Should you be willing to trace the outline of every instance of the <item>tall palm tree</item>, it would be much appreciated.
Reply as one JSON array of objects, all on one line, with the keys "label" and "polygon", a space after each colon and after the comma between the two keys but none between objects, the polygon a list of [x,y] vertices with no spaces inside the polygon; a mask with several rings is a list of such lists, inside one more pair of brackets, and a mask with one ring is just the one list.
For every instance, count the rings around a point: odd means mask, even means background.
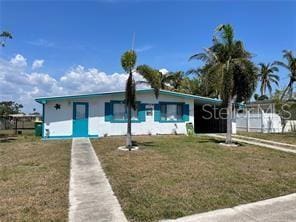
[{"label": "tall palm tree", "polygon": [[220,87],[222,83],[222,73],[223,67],[220,63],[216,53],[215,52],[213,46],[209,48],[204,48],[203,52],[195,54],[189,58],[189,61],[194,60],[200,60],[206,64],[201,68],[197,69],[196,70],[192,69],[187,72],[190,74],[196,74],[200,77],[202,82],[205,87],[205,90],[203,96],[214,97],[222,98],[221,97],[221,90],[222,88]]},{"label": "tall palm tree", "polygon": [[277,68],[273,62],[272,64],[268,63],[269,64],[260,63],[259,65],[260,67],[258,77],[261,82],[261,88],[260,86],[261,96],[265,96],[266,94],[266,89],[268,88],[271,97],[272,87],[272,83],[277,84],[275,85],[279,86],[279,76],[274,73],[279,71],[278,66]]},{"label": "tall palm tree", "polygon": [[4,31],[0,34],[0,40],[1,38],[0,43],[0,44],[3,48],[4,47],[6,43],[6,39],[12,39],[12,34],[10,32]]},{"label": "tall palm tree", "polygon": [[289,75],[290,79],[288,84],[283,93],[281,97],[281,101],[282,100],[286,97],[287,92],[288,94],[288,99],[292,99],[293,97],[293,86],[296,81],[296,57],[294,56],[292,51],[284,50],[283,51],[283,58],[287,60],[287,63],[285,63],[281,61],[276,61],[275,64],[283,67],[289,71]]},{"label": "tall palm tree", "polygon": [[126,146],[131,152],[132,144],[131,125],[131,121],[132,107],[135,111],[136,109],[136,83],[133,77],[133,73],[136,63],[137,56],[135,52],[136,51],[131,50],[124,53],[121,58],[121,65],[125,72],[129,75],[126,83],[125,96],[125,103],[127,110],[127,133],[126,142]]},{"label": "tall palm tree", "polygon": [[256,66],[251,61],[251,54],[245,50],[242,42],[234,39],[234,32],[232,26],[228,24],[217,26],[213,41],[213,45],[205,51],[207,52],[202,54],[197,54],[191,57],[201,60],[205,63],[206,73],[214,73],[218,76],[217,85],[225,106],[227,107],[227,130],[226,143],[228,144],[232,143],[232,119],[233,105],[237,100],[239,101],[248,100],[255,90],[257,81],[257,73]]}]

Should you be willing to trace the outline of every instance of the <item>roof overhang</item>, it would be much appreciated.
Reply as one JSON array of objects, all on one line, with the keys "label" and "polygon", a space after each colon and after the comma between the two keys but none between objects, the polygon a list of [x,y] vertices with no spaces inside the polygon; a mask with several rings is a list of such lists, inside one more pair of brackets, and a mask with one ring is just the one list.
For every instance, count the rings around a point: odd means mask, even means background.
[{"label": "roof overhang", "polygon": [[[114,95],[118,94],[120,95],[126,93],[123,91],[116,91],[114,92],[106,92],[90,94],[72,95],[63,96],[45,97],[36,98],[35,101],[41,104],[45,104],[49,101],[55,101],[71,99],[79,99],[97,97],[109,95]],[[166,90],[160,90],[160,94],[163,95],[169,95],[177,97],[189,98],[194,100],[195,104],[205,104],[218,105],[222,103],[222,100],[200,96],[182,93],[178,92],[174,92]],[[137,90],[137,93],[150,93],[155,91],[152,89],[143,89],[141,90]]]}]

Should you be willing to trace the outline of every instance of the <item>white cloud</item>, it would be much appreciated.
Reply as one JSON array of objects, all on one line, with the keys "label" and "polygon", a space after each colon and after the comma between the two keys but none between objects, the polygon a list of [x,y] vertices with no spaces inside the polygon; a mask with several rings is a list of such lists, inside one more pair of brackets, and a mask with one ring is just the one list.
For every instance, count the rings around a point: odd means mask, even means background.
[{"label": "white cloud", "polygon": [[163,74],[167,74],[169,71],[167,69],[163,68],[158,70],[160,71],[158,72],[161,72]]},{"label": "white cloud", "polygon": [[[33,108],[42,108],[33,100],[38,97],[49,96],[54,96],[89,93],[103,92],[124,90],[126,81],[128,75],[124,73],[116,73],[110,74],[100,71],[96,68],[86,68],[80,65],[70,69],[58,78],[54,78],[51,74],[33,71],[29,73],[24,63],[26,60],[22,55],[18,55],[9,61],[4,60],[0,58],[0,100],[13,100],[24,105],[23,111],[31,113]],[[134,76],[136,80],[142,80],[142,78],[139,74],[135,73]],[[146,88],[146,85],[140,85],[136,88]]]},{"label": "white cloud", "polygon": [[54,47],[55,45],[54,43],[47,40],[40,38],[42,39],[31,40],[33,41],[27,41],[27,43],[34,46],[45,47]]},{"label": "white cloud", "polygon": [[11,58],[10,63],[16,66],[21,67],[27,66],[27,64],[26,60],[22,55],[18,54],[13,58]]},{"label": "white cloud", "polygon": [[34,60],[32,66],[33,71],[34,69],[41,68],[43,66],[44,62],[44,60]]},{"label": "white cloud", "polygon": [[152,45],[146,45],[139,47],[134,50],[139,53],[151,50],[153,47]]}]

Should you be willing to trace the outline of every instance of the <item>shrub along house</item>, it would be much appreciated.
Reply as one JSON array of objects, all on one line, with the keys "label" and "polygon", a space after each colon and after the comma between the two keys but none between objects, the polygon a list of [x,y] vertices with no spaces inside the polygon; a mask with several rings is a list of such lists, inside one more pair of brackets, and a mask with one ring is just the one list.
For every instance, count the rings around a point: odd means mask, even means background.
[{"label": "shrub along house", "polygon": [[[42,137],[45,139],[81,137],[100,137],[112,135],[126,135],[126,110],[124,102],[125,94],[122,90],[122,92],[113,92],[82,95],[51,97],[42,97],[35,100],[43,106],[43,122]],[[155,97],[153,89],[137,90],[137,109],[132,112],[132,135],[139,135],[176,134],[186,134],[186,123],[195,123],[195,110],[201,105],[205,104],[216,105],[220,103],[220,100],[193,95],[161,90],[158,98]],[[196,130],[198,125],[193,128]]]}]

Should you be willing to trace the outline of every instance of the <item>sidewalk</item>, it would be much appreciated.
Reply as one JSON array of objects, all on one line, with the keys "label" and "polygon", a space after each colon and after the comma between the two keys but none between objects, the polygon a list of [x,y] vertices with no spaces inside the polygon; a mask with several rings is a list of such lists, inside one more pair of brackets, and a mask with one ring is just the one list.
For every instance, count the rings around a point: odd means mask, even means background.
[{"label": "sidewalk", "polygon": [[240,138],[250,140],[261,142],[269,144],[281,146],[281,147],[292,148],[296,149],[296,145],[285,143],[269,140],[259,138],[255,137],[245,136],[236,134],[232,135],[236,138]]},{"label": "sidewalk", "polygon": [[[236,138],[234,135],[232,139],[235,142],[239,142],[253,145],[258,146],[259,146],[276,150],[279,150],[285,152],[292,153],[296,154],[296,149],[288,148],[286,146],[284,147],[274,143],[272,144],[271,145],[269,141],[269,144],[261,140],[262,141],[255,141],[250,139],[244,138],[245,139]],[[225,139],[225,135],[213,134],[205,134],[206,136],[219,138],[221,139]]]},{"label": "sidewalk", "polygon": [[296,194],[292,194],[290,195],[284,196],[266,200],[248,204],[236,206],[236,207],[218,210],[208,212],[184,217],[173,220],[164,220],[161,222],[292,222],[296,221]]},{"label": "sidewalk", "polygon": [[69,222],[88,222],[92,221],[96,222],[107,221],[105,222],[118,221],[124,222],[127,221],[122,211],[119,203],[106,177],[94,150],[89,140],[90,139],[73,139],[72,143],[71,162],[70,184],[69,199],[70,203],[69,214]]}]

